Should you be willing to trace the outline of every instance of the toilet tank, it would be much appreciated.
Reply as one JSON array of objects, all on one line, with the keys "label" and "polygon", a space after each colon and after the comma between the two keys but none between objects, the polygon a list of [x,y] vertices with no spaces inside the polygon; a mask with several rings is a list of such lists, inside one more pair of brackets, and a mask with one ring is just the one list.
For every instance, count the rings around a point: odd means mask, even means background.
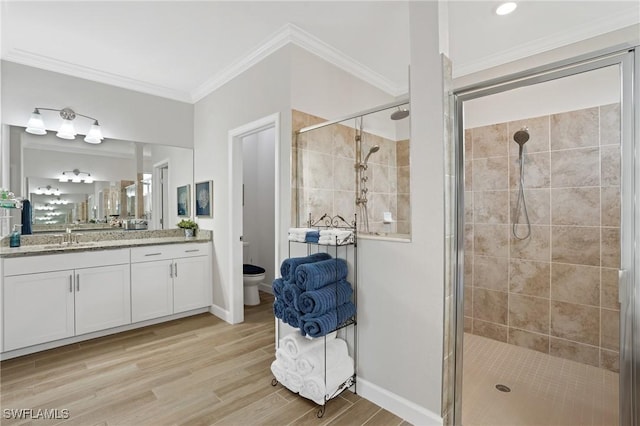
[{"label": "toilet tank", "polygon": [[250,255],[249,242],[243,241],[243,264],[249,264],[250,262]]}]

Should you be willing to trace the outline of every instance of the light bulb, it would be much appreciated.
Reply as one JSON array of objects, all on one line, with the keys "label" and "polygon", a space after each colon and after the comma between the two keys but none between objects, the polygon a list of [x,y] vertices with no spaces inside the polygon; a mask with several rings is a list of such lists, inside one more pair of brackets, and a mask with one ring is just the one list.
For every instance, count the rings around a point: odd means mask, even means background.
[{"label": "light bulb", "polygon": [[60,128],[57,133],[56,136],[63,139],[71,140],[75,139],[76,133],[74,125],[72,121],[68,119],[63,119]]},{"label": "light bulb", "polygon": [[46,130],[41,116],[38,110],[36,108],[31,115],[27,125],[26,132],[38,135],[42,135],[46,134]]},{"label": "light bulb", "polygon": [[89,132],[88,133],[84,139],[85,142],[93,144],[97,144],[101,143],[104,138],[103,138],[100,127],[97,121],[95,121],[92,125]]}]

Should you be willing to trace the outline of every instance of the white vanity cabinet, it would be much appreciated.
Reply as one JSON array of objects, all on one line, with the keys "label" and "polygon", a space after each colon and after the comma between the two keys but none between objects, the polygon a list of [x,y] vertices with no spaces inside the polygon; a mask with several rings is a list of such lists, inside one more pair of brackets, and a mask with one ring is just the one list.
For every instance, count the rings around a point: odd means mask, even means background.
[{"label": "white vanity cabinet", "polygon": [[3,300],[3,351],[11,350],[119,326],[131,323],[129,249],[36,256],[4,259]]},{"label": "white vanity cabinet", "polygon": [[211,305],[211,253],[210,244],[204,243],[188,243],[184,244],[139,247],[131,249],[131,266],[132,288],[131,292],[132,318],[133,322],[141,321],[201,308]]}]

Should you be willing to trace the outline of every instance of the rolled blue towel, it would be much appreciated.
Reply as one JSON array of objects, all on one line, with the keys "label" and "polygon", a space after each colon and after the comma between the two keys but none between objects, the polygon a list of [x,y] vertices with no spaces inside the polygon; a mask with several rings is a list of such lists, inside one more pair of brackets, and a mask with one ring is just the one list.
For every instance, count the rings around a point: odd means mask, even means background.
[{"label": "rolled blue towel", "polygon": [[300,328],[301,324],[300,319],[300,312],[296,310],[293,306],[287,306],[284,310],[284,316],[283,321],[295,328]]},{"label": "rolled blue towel", "polygon": [[282,294],[284,286],[286,282],[281,278],[278,278],[273,281],[272,286],[273,291],[275,296],[278,297],[282,297]]},{"label": "rolled blue towel", "polygon": [[284,313],[286,306],[286,305],[283,299],[278,297],[274,300],[273,309],[275,317],[284,320]]},{"label": "rolled blue towel", "polygon": [[330,333],[343,323],[353,316],[356,312],[356,307],[352,302],[348,302],[339,306],[334,310],[325,313],[319,316],[314,316],[307,314],[300,317],[301,327],[301,333],[310,335],[312,337],[320,337]]},{"label": "rolled blue towel", "polygon": [[294,307],[297,310],[299,310],[298,304],[298,300],[302,291],[294,284],[289,283],[285,283],[282,294],[285,302],[288,306]]},{"label": "rolled blue towel", "polygon": [[295,271],[298,266],[304,264],[321,261],[332,258],[328,253],[320,252],[308,256],[285,259],[282,263],[280,269],[282,278],[287,281],[291,281],[295,280]]},{"label": "rolled blue towel", "polygon": [[296,279],[295,284],[303,291],[316,290],[330,284],[346,278],[348,273],[348,267],[347,262],[343,259],[330,259],[317,262],[299,265],[296,269],[295,275]]},{"label": "rolled blue towel", "polygon": [[309,314],[318,316],[343,304],[350,301],[353,290],[350,283],[345,280],[341,280],[336,283],[329,284],[317,290],[308,291],[301,293],[298,299],[298,309],[304,314]]},{"label": "rolled blue towel", "polygon": [[305,240],[306,242],[310,242],[317,243],[319,240],[320,235],[319,231],[308,231],[305,236]]}]

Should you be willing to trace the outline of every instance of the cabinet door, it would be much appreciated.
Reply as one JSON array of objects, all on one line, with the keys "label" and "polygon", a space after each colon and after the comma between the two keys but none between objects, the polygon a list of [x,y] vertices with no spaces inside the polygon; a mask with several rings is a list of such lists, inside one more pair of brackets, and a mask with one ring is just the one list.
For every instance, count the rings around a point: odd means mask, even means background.
[{"label": "cabinet door", "polygon": [[4,278],[4,295],[3,299],[4,317],[4,350],[6,351],[74,336],[74,308],[73,271],[59,271],[53,272],[12,276]]},{"label": "cabinet door", "polygon": [[76,319],[76,335],[110,328],[131,323],[130,286],[130,267],[128,264],[103,267],[76,269],[75,297]]},{"label": "cabinet door", "polygon": [[131,291],[132,321],[137,322],[173,314],[173,297],[172,260],[164,260],[158,261],[139,263],[135,263],[131,265]]},{"label": "cabinet door", "polygon": [[182,312],[211,305],[210,289],[211,287],[209,270],[210,271],[209,256],[199,256],[197,257],[174,259],[174,275],[174,313]]}]

